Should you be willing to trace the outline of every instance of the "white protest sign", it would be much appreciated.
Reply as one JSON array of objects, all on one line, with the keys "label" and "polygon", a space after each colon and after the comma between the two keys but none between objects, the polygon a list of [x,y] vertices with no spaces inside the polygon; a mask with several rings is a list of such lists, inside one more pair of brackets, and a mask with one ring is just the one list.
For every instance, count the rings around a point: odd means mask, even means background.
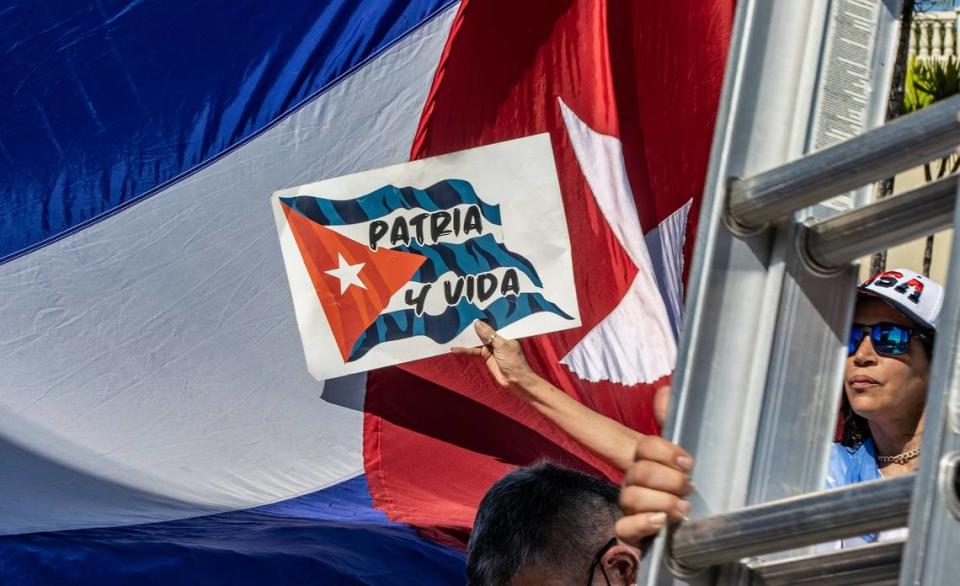
[{"label": "white protest sign", "polygon": [[332,179],[274,192],[272,202],[299,329],[311,375],[323,380],[445,353],[453,346],[472,346],[480,343],[471,325],[477,319],[485,320],[507,337],[524,337],[580,326],[567,226],[549,136],[542,134]]}]

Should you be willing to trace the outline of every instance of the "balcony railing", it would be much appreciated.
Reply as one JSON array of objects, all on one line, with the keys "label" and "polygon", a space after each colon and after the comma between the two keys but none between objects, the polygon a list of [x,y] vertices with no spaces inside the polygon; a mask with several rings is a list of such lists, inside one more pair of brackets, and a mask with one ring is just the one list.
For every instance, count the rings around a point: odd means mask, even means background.
[{"label": "balcony railing", "polygon": [[958,33],[958,22],[960,22],[960,9],[953,11],[923,12],[914,16],[910,39],[909,54],[919,60],[932,61],[946,61],[957,57],[960,52],[957,47]]}]

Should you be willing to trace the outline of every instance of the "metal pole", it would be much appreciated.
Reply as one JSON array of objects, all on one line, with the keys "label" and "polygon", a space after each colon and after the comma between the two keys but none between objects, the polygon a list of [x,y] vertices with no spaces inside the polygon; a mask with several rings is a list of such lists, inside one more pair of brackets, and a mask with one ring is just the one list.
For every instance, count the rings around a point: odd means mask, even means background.
[{"label": "metal pole", "polygon": [[[910,515],[909,539],[904,551],[901,580],[902,586],[956,584],[960,573],[960,503],[958,499],[956,470],[960,461],[960,238],[955,237],[951,251],[948,283],[939,320],[926,401],[927,421],[922,440],[923,451],[917,473],[916,491]],[[954,219],[954,230],[960,229],[960,213]]]},{"label": "metal pole", "polygon": [[[886,116],[886,122],[891,121],[899,116],[903,105],[910,48],[910,43],[913,33],[913,17],[915,0],[903,0],[903,4],[901,9],[900,28],[895,62],[893,69],[892,81],[890,85]],[[888,177],[877,186],[876,199],[880,200],[893,195],[894,187],[894,177]],[[885,268],[886,258],[886,250],[881,250],[871,257],[870,270],[871,274],[881,273]]]},{"label": "metal pole", "polygon": [[952,226],[959,177],[955,175],[891,198],[880,200],[871,204],[810,225],[804,233],[807,258],[816,267],[827,270],[841,266],[856,259],[881,249],[911,241],[917,238]]},{"label": "metal pole", "polygon": [[960,96],[954,96],[915,113],[903,117],[853,139],[752,177],[733,181],[730,187],[729,214],[734,223],[746,227],[757,227],[828,198],[891,175],[943,155],[960,143]]},{"label": "metal pole", "polygon": [[757,555],[801,547],[859,534],[906,526],[913,483],[913,474],[886,480],[876,481],[775,501],[729,513],[682,523],[673,534],[669,552],[676,567],[693,571]]},{"label": "metal pole", "polygon": [[820,586],[844,586],[858,584],[897,584],[900,565],[905,540],[899,539],[823,554],[805,556],[776,561],[751,563],[750,567],[754,575],[760,578],[760,583],[764,586],[785,586],[809,584]]}]

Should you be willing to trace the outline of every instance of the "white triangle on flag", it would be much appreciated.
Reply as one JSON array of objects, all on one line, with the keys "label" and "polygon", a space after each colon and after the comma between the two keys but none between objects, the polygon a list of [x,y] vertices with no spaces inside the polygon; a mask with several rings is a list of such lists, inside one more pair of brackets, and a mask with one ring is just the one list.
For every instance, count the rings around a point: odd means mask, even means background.
[{"label": "white triangle on flag", "polygon": [[595,132],[560,99],[560,105],[567,131],[583,173],[600,209],[615,235],[638,269],[635,279],[617,307],[598,324],[560,361],[582,378],[593,382],[604,380],[630,385],[653,382],[672,372],[675,365],[677,350],[673,327],[655,277],[654,267],[642,231],[625,167],[621,142],[618,138]]}]

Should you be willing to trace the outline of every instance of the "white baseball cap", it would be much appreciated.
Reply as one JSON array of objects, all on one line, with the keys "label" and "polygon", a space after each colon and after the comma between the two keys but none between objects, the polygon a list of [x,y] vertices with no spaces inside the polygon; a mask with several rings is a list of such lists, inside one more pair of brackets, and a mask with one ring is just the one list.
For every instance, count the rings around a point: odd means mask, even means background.
[{"label": "white baseball cap", "polygon": [[925,329],[936,332],[937,323],[944,300],[944,291],[941,285],[927,277],[908,269],[900,268],[879,273],[869,278],[858,287],[858,293],[880,298]]}]

